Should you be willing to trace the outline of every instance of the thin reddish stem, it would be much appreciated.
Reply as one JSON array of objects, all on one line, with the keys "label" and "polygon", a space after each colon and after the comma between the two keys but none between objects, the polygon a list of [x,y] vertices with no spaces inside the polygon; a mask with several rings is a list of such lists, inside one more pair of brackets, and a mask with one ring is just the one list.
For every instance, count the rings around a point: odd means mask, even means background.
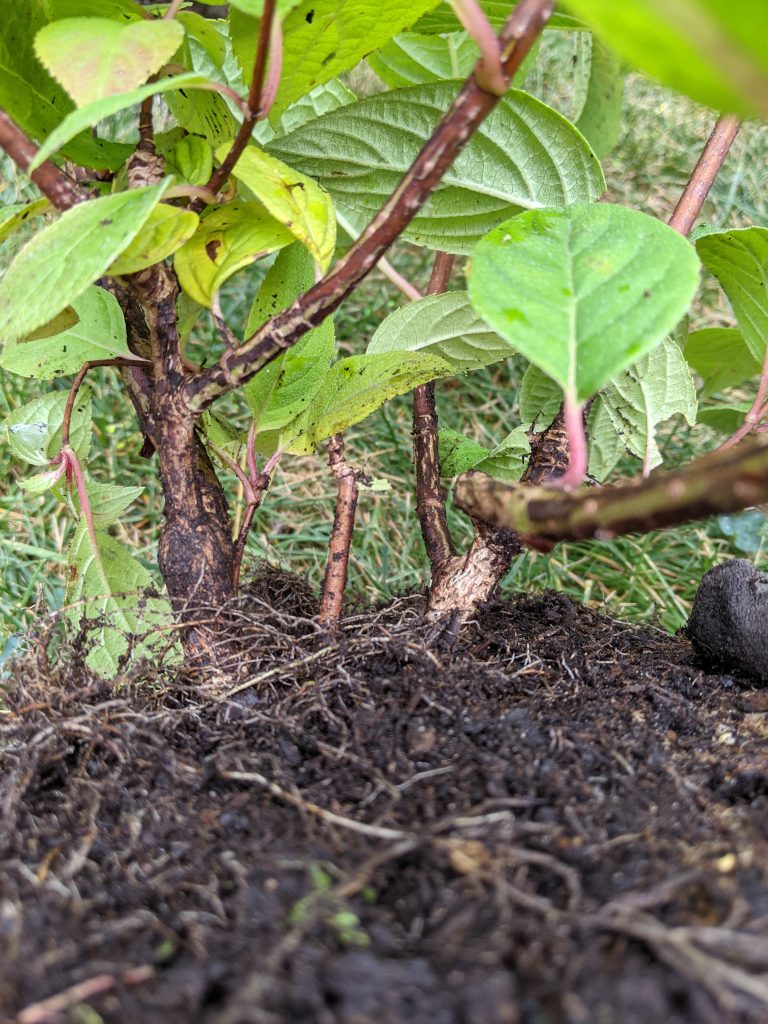
[{"label": "thin reddish stem", "polygon": [[69,444],[69,437],[72,415],[77,395],[85,377],[90,370],[99,367],[108,366],[129,367],[149,362],[138,356],[129,358],[125,357],[117,357],[110,359],[87,361],[79,370],[70,388],[65,407],[62,424],[62,449]]},{"label": "thin reddish stem", "polygon": [[746,414],[744,422],[735,433],[718,447],[722,450],[727,450],[735,445],[758,427],[761,422],[768,414],[768,405],[765,401],[768,390],[768,340],[767,342],[758,390],[757,394],[749,410]]},{"label": "thin reddish stem", "polygon": [[181,8],[185,0],[172,0],[163,16],[164,19],[170,19],[174,18]]},{"label": "thin reddish stem", "polygon": [[739,130],[741,121],[733,115],[723,115],[717,121],[686,186],[668,222],[670,226],[686,237],[689,234],[700,212],[721,167]]},{"label": "thin reddish stem", "polygon": [[452,5],[459,21],[480,49],[481,55],[481,64],[477,72],[477,80],[486,90],[495,95],[500,96],[504,94],[508,85],[503,68],[498,38],[477,0],[452,0]]},{"label": "thin reddish stem", "polygon": [[565,474],[552,482],[551,486],[566,489],[578,487],[583,481],[586,475],[588,459],[587,442],[584,422],[583,405],[570,395],[566,394],[563,405],[564,423],[568,439],[569,461]]}]

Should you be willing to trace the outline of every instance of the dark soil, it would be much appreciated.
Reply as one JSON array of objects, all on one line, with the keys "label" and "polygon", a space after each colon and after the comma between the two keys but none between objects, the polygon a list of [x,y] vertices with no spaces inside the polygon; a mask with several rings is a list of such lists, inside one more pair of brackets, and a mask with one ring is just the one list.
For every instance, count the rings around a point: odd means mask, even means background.
[{"label": "dark soil", "polygon": [[418,598],[348,620],[341,643],[328,641],[309,620],[310,596],[272,587],[270,608],[255,598],[235,616],[244,639],[238,680],[261,677],[237,695],[222,677],[177,678],[156,667],[113,687],[93,679],[70,652],[48,669],[32,658],[15,667],[0,726],[0,1018],[26,1024],[546,1024],[716,1024],[768,1021],[768,691],[695,667],[687,640],[607,620],[558,596],[523,598],[490,610],[467,629],[452,657],[424,649]]}]

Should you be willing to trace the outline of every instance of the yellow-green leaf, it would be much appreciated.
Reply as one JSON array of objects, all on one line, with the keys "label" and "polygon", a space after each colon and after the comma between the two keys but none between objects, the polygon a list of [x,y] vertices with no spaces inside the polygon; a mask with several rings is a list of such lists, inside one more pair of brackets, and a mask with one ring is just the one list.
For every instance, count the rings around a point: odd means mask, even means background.
[{"label": "yellow-green leaf", "polygon": [[199,304],[209,308],[214,297],[225,281],[237,271],[267,254],[290,244],[294,239],[293,235],[274,218],[261,203],[236,200],[201,217],[198,231],[175,253],[174,264],[182,289]]},{"label": "yellow-green leaf", "polygon": [[47,24],[38,34],[35,41],[35,50],[42,63],[79,105],[137,88],[169,61],[184,40],[184,27],[175,20],[144,20],[123,24],[107,18],[69,18]]},{"label": "yellow-green leaf", "polygon": [[109,275],[124,275],[136,272],[163,260],[178,250],[195,232],[199,223],[199,216],[191,211],[161,203],[155,207],[139,233],[108,270]]},{"label": "yellow-green leaf", "polygon": [[26,221],[42,215],[50,210],[50,203],[45,197],[26,204],[7,206],[0,211],[0,244]]},{"label": "yellow-green leaf", "polygon": [[[264,205],[270,213],[307,247],[318,264],[325,271],[334,253],[336,238],[336,219],[331,196],[311,178],[296,171],[276,158],[253,146],[248,146],[234,168],[233,173]],[[216,153],[217,159],[222,162],[230,148],[224,145]]]}]

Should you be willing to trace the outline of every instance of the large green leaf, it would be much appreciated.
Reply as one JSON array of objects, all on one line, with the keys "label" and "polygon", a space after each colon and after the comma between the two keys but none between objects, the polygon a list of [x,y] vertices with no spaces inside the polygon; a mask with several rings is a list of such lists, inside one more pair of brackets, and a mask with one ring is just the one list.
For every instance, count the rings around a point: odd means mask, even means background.
[{"label": "large green leaf", "polygon": [[479,51],[475,42],[464,32],[452,32],[444,36],[437,35],[427,36],[414,33],[401,33],[391,40],[379,51],[368,56],[368,63],[382,81],[391,88],[396,88],[449,79],[467,78],[478,59]]},{"label": "large green leaf", "polygon": [[226,280],[239,270],[267,254],[288,245],[294,240],[294,236],[267,212],[261,203],[236,200],[223,207],[214,209],[201,217],[199,228],[189,241],[175,253],[174,264],[181,286],[187,294],[202,306],[210,307],[214,297]]},{"label": "large green leaf", "polygon": [[632,64],[672,87],[711,107],[745,114],[768,113],[768,41],[765,0],[620,0],[568,0],[568,8],[589,23],[608,44]]},{"label": "large green leaf", "polygon": [[[53,17],[48,0],[25,0],[25,2],[6,4],[3,9],[3,29],[0,33],[0,105],[20,127],[36,140],[42,141],[73,108],[73,102],[48,73],[34,53],[34,36]],[[89,133],[82,133],[67,146],[66,155],[79,164],[90,167],[116,169],[131,153],[132,147],[96,139]]]},{"label": "large green leaf", "polygon": [[0,283],[0,339],[6,343],[28,335],[51,320],[86,290],[90,284],[102,275],[139,232],[167,188],[167,180],[156,185],[111,195],[82,203],[65,212],[59,219],[36,234],[17,255]]},{"label": "large green leaf", "polygon": [[[4,420],[8,442],[15,456],[31,465],[46,466],[56,456],[61,447],[61,429],[68,396],[68,392],[51,392],[13,410]],[[92,429],[91,414],[91,396],[88,388],[84,387],[79,390],[70,421],[70,444],[81,460],[86,458],[90,445]]]},{"label": "large green leaf", "polygon": [[696,247],[703,264],[717,277],[732,306],[745,342],[752,355],[762,364],[768,342],[768,228],[751,227],[707,234],[697,240]]},{"label": "large green leaf", "polygon": [[426,382],[454,374],[454,370],[444,359],[424,353],[382,353],[375,355],[358,355],[341,360],[331,367],[320,389],[303,415],[293,422],[285,434],[292,439],[285,446],[287,450],[299,454],[312,452],[320,442],[362,420],[392,397],[405,393]]},{"label": "large green leaf", "polygon": [[[451,3],[447,0],[437,5],[432,11],[421,17],[414,27],[414,31],[421,34],[440,34],[454,32],[460,26]],[[499,32],[510,16],[512,8],[508,0],[479,0],[479,5],[495,30]],[[548,28],[572,30],[585,28],[584,23],[575,17],[558,11],[554,13],[547,24]]]},{"label": "large green leaf", "polygon": [[6,346],[0,357],[0,364],[5,369],[26,377],[45,379],[76,373],[86,361],[131,355],[127,345],[124,317],[117,301],[111,293],[93,285],[72,302],[72,308],[76,316],[76,323],[62,332],[33,340],[21,339]]},{"label": "large green leaf", "polygon": [[467,293],[463,291],[453,291],[425,297],[395,310],[378,327],[367,348],[368,354],[384,352],[427,351],[444,359],[458,371],[472,370],[509,357],[513,352],[512,346],[489,328],[473,309]]},{"label": "large green leaf", "polygon": [[73,110],[46,138],[30,165],[30,171],[34,169],[87,128],[95,125],[100,121],[132,106],[137,106],[147,97],[176,90],[205,88],[209,81],[204,75],[194,72],[189,72],[172,77],[168,77],[128,92],[109,96]]},{"label": "large green leaf", "polygon": [[510,483],[519,480],[525,468],[531,445],[524,426],[518,426],[498,445],[490,450],[471,439],[451,430],[441,430],[438,436],[440,472],[443,477],[453,477],[472,469],[476,469],[494,478]]},{"label": "large green leaf", "polygon": [[[323,271],[327,268],[334,253],[336,238],[336,220],[331,196],[312,179],[296,171],[279,160],[254,146],[248,146],[240,157],[232,173],[241,181],[278,221],[309,249]],[[230,148],[225,145],[216,152],[217,160],[223,161]]]},{"label": "large green leaf", "polygon": [[[264,0],[230,0],[231,6],[253,17],[261,17],[264,7]],[[293,9],[299,5],[300,0],[276,0],[275,8],[275,12],[278,18],[283,18]]]},{"label": "large green leaf", "polygon": [[[242,389],[259,431],[279,431],[304,411],[322,383],[328,371],[335,347],[333,319],[329,316],[320,326],[309,332],[298,342],[260,370]],[[286,308],[314,283],[313,262],[308,250],[297,243],[280,252],[261,285],[249,315],[245,333],[248,337],[270,318]]]},{"label": "large green leaf", "polygon": [[[515,210],[583,202],[601,196],[605,184],[597,159],[577,130],[556,111],[525,93],[514,90],[507,94],[478,129],[447,173],[429,203],[405,232],[405,237],[421,245],[457,253],[469,253],[480,237]],[[330,112],[269,144],[268,150],[321,182],[356,230],[362,227],[390,196],[457,93],[459,84],[447,81],[388,92]]]},{"label": "large green leaf", "polygon": [[67,589],[68,616],[74,623],[83,619],[92,623],[87,630],[87,640],[92,649],[85,660],[92,670],[110,678],[117,672],[121,659],[128,651],[131,637],[138,633],[150,634],[134,647],[134,657],[155,657],[170,643],[164,634],[156,632],[158,625],[168,625],[173,619],[168,602],[142,594],[154,583],[149,571],[120,544],[106,533],[97,530],[95,548],[85,523],[80,523],[69,550],[68,558],[71,574]]},{"label": "large green leaf", "polygon": [[703,399],[724,389],[739,385],[759,374],[761,369],[761,362],[752,355],[742,335],[738,330],[723,328],[708,328],[691,333],[688,337],[684,352],[687,362],[703,379],[701,398]]},{"label": "large green leaf", "polygon": [[619,138],[621,123],[624,71],[616,54],[599,40],[588,33],[578,33],[577,46],[584,53],[580,66],[584,69],[575,124],[601,159],[607,156],[613,149]]},{"label": "large green leaf", "polygon": [[170,60],[184,39],[184,27],[174,19],[155,19],[121,23],[108,18],[80,17],[54,21],[42,28],[35,38],[35,49],[39,59],[79,106],[138,87]]},{"label": "large green leaf", "polygon": [[382,46],[395,35],[407,28],[435,4],[435,0],[304,0],[284,20],[284,52],[280,85],[272,112],[272,120],[276,121],[285,108],[319,84],[323,83],[354,67],[363,57]]},{"label": "large green leaf", "polygon": [[160,262],[177,251],[196,232],[200,220],[196,213],[164,203],[159,203],[151,212],[149,217],[138,234],[109,268],[108,273],[113,276],[125,275],[134,273]]},{"label": "large green leaf", "polygon": [[472,260],[468,288],[475,308],[493,328],[560,385],[571,403],[583,402],[625,368],[662,341],[686,311],[697,289],[698,262],[694,248],[674,230],[649,215],[617,206],[598,204],[527,212],[500,225],[479,244]]},{"label": "large green leaf", "polygon": [[682,415],[691,426],[696,422],[697,406],[696,391],[684,355],[674,341],[667,339],[631,366],[615,377],[601,395],[608,413],[625,446],[631,453],[644,460],[647,468],[652,469],[663,461],[656,442],[656,427],[675,415]]}]

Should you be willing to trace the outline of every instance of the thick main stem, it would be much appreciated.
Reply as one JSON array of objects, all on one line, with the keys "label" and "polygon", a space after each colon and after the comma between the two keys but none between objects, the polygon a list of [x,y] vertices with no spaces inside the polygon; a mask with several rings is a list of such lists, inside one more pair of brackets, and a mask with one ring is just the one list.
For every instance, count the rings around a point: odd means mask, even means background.
[{"label": "thick main stem", "polygon": [[337,481],[337,493],[332,530],[325,573],[322,586],[319,620],[323,625],[333,628],[337,626],[341,618],[358,497],[358,474],[346,463],[343,437],[339,434],[330,439],[328,449],[329,454],[328,463],[332,473]]}]

